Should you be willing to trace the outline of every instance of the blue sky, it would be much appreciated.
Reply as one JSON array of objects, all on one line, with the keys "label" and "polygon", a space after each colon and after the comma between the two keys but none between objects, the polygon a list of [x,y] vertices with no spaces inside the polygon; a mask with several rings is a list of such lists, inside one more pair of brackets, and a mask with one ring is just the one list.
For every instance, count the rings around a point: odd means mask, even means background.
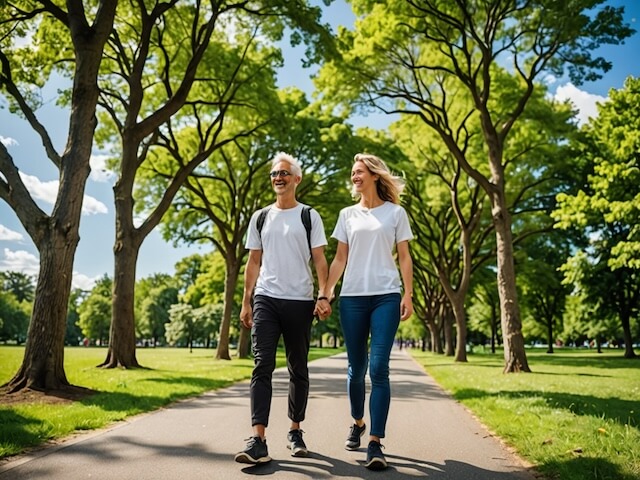
[{"label": "blue sky", "polygon": [[[81,237],[74,265],[74,287],[90,288],[95,280],[105,274],[113,276],[113,258],[112,249],[114,238],[113,194],[112,187],[114,178],[101,168],[104,158],[95,154],[92,159],[92,173],[87,185],[80,230]],[[0,139],[8,148],[34,197],[45,211],[50,213],[57,190],[58,174],[43,154],[40,140],[25,122],[2,108],[0,112]],[[613,68],[600,81],[584,84],[578,88],[562,80],[550,79],[550,89],[559,99],[571,99],[580,112],[579,117],[581,121],[596,113],[596,102],[605,100],[610,89],[620,89],[628,75],[640,76],[640,33],[636,33],[625,45],[602,49],[602,55],[613,62]],[[18,271],[33,274],[38,272],[37,250],[14,213],[4,202],[0,200],[0,270]],[[156,272],[174,273],[175,263],[188,254],[207,251],[192,247],[175,247],[163,241],[155,231],[146,239],[141,248],[137,271],[138,279]],[[42,123],[46,126],[59,151],[63,149],[67,134],[68,112],[55,106],[56,94],[55,88],[47,88],[44,93],[45,104],[37,113]],[[300,70],[301,49],[285,48],[285,65],[280,76],[280,87],[294,85],[308,92],[313,91],[308,71]],[[325,19],[335,27],[339,24],[351,25],[354,18],[349,6],[342,0],[335,0],[331,7],[325,10]],[[625,5],[627,20],[635,30],[640,30],[640,0],[613,0],[609,3],[616,6]],[[389,121],[378,115],[364,118],[354,118],[352,123],[357,126],[367,125],[382,129]],[[0,106],[6,105],[0,99]]]}]

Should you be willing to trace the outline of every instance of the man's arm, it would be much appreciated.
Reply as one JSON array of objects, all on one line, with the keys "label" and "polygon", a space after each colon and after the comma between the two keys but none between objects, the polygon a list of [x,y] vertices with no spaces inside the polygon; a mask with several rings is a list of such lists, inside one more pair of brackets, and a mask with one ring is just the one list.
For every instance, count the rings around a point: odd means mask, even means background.
[{"label": "man's arm", "polygon": [[259,273],[261,262],[262,250],[250,250],[248,259],[245,266],[244,279],[244,286],[242,304],[240,315],[240,321],[244,327],[249,329],[253,326],[252,313],[252,306],[251,302],[253,293]]}]

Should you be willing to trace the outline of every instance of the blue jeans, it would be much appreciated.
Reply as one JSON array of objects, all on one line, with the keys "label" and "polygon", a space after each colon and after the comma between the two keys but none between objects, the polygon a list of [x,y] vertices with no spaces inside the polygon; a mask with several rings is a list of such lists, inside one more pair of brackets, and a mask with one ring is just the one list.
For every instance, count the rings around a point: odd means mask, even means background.
[{"label": "blue jeans", "polygon": [[351,409],[351,416],[355,419],[364,418],[365,392],[365,377],[368,367],[372,386],[369,404],[371,422],[370,435],[384,438],[390,402],[389,363],[391,351],[400,319],[400,294],[395,293],[371,296],[346,296],[340,298],[340,316],[348,357],[347,387]]}]

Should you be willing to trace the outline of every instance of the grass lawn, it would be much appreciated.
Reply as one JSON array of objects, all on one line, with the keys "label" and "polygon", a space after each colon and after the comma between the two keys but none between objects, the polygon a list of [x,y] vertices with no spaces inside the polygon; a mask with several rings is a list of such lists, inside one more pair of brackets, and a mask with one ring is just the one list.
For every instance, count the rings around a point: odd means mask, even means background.
[{"label": "grass lawn", "polygon": [[474,353],[468,356],[468,364],[454,363],[452,359],[439,355],[412,350],[412,355],[435,380],[470,410],[491,430],[504,440],[548,478],[564,480],[640,480],[640,359],[628,360],[622,358],[623,351],[606,351],[602,354],[587,350],[560,350],[551,355],[539,350],[527,350],[528,362],[533,373],[502,374],[503,360],[502,354]]},{"label": "grass lawn", "polygon": [[[238,381],[250,378],[253,366],[253,359],[219,361],[214,359],[215,351],[210,349],[195,349],[192,354],[186,349],[160,348],[137,349],[137,358],[140,364],[147,368],[130,370],[116,369],[99,369],[95,367],[105,359],[107,350],[103,348],[70,347],[65,349],[65,369],[67,378],[71,384],[88,388],[99,392],[80,401],[44,401],[40,399],[29,403],[12,404],[0,401],[0,458],[20,453],[26,449],[69,435],[76,431],[97,429],[130,416],[157,409],[175,401],[227,386]],[[10,380],[20,367],[24,353],[24,347],[0,346],[0,386]],[[309,360],[337,354],[337,350],[330,348],[311,348]],[[277,359],[277,367],[286,366],[284,355],[281,351]]]}]

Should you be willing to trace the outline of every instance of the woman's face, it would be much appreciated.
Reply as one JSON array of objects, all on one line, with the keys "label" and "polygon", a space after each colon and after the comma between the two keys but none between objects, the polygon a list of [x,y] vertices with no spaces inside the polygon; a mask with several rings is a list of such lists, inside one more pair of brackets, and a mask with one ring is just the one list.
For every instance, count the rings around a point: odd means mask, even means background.
[{"label": "woman's face", "polygon": [[375,183],[378,177],[378,175],[372,173],[365,164],[364,162],[358,161],[353,164],[351,175],[351,180],[354,186],[355,192],[361,193],[371,188],[375,189]]}]

